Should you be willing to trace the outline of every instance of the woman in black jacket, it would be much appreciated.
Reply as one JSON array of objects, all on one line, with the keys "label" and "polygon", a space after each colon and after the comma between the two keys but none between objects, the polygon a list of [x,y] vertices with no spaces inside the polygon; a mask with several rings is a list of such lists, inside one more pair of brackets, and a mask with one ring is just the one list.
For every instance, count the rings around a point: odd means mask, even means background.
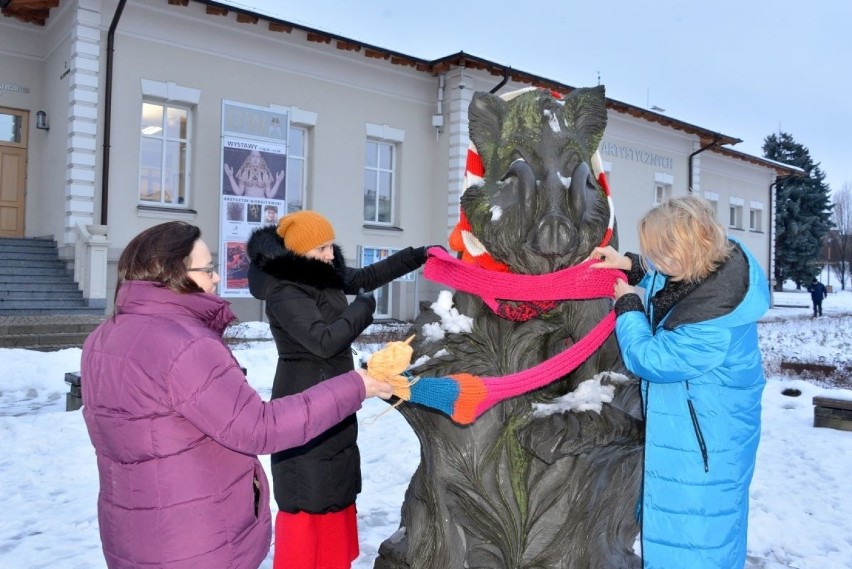
[{"label": "woman in black jacket", "polygon": [[[282,217],[277,226],[264,227],[254,231],[248,242],[250,291],[254,297],[266,301],[266,312],[279,356],[272,394],[273,399],[300,392],[324,380],[353,369],[351,344],[372,322],[376,304],[371,291],[422,266],[426,259],[426,247],[407,248],[375,264],[359,269],[347,268],[340,249],[334,243],[334,229],[326,218],[314,211],[300,211]],[[356,497],[361,488],[360,459],[356,442],[357,422],[354,414],[305,445],[272,455],[274,497],[280,510],[276,519],[274,569],[348,568],[359,553],[355,506]],[[350,305],[345,296],[358,295]]]}]

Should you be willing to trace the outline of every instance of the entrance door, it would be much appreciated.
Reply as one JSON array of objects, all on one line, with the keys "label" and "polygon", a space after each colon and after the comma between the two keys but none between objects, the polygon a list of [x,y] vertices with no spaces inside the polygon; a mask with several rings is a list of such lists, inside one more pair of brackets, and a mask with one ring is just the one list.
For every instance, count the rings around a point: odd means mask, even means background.
[{"label": "entrance door", "polygon": [[28,112],[0,107],[0,237],[24,237],[24,228],[27,151],[27,138]]}]

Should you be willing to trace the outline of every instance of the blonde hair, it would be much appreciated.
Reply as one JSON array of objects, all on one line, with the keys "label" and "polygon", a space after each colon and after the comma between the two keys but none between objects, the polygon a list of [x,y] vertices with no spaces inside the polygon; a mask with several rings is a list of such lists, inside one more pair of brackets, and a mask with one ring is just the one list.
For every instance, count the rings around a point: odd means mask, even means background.
[{"label": "blonde hair", "polygon": [[673,279],[692,282],[704,279],[729,257],[733,249],[722,225],[717,221],[715,212],[708,201],[693,195],[688,195],[669,199],[653,209],[639,221],[639,237],[641,253],[656,264],[665,264],[674,269]]}]

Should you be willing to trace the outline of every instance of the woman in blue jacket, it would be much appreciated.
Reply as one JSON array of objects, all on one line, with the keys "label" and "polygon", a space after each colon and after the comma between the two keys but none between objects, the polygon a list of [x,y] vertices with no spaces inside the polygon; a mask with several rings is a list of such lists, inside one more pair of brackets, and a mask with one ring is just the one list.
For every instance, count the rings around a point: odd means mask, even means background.
[{"label": "woman in blue jacket", "polygon": [[[645,569],[700,568],[736,569],[744,567],[746,556],[749,486],[753,475],[760,432],[761,398],[764,382],[756,323],[769,307],[769,285],[756,260],[741,243],[727,237],[708,202],[695,196],[670,199],[649,212],[639,223],[641,258],[631,253],[621,255],[610,247],[596,249],[591,256],[601,260],[595,268],[619,268],[628,273],[628,284],[620,279],[615,286],[616,334],[626,367],[641,379],[646,431],[643,486],[640,504],[643,561]],[[631,284],[644,288],[644,303]]]}]

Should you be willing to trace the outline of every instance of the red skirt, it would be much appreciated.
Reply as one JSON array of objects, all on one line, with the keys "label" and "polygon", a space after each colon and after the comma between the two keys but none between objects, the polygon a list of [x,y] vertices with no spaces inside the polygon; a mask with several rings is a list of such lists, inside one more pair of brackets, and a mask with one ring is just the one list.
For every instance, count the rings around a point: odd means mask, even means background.
[{"label": "red skirt", "polygon": [[349,569],[353,560],[360,556],[355,505],[353,504],[341,511],[323,514],[297,513],[278,512],[275,523],[275,537],[273,569]]}]

